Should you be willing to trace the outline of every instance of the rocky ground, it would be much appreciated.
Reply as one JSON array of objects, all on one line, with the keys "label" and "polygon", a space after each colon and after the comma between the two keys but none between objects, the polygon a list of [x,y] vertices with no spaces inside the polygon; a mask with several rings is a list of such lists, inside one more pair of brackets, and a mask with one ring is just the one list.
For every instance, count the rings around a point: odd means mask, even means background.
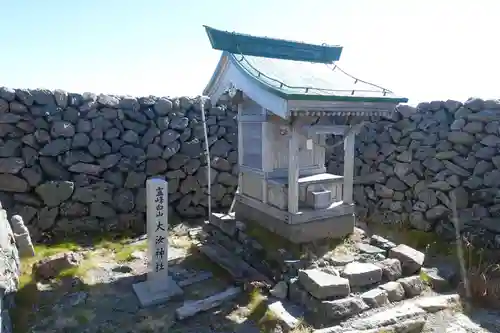
[{"label": "rocky ground", "polygon": [[[34,266],[32,280],[25,270],[22,280],[23,285],[18,295],[18,304],[14,316],[15,332],[119,332],[231,332],[246,333],[266,331],[271,332],[291,331],[297,333],[315,331],[307,324],[308,316],[303,317],[303,308],[292,305],[284,294],[289,287],[283,288],[283,283],[278,283],[269,294],[258,289],[243,288],[233,297],[222,300],[220,305],[180,320],[178,309],[187,301],[204,299],[235,287],[232,277],[195,249],[196,230],[179,224],[171,234],[169,255],[171,275],[183,289],[183,295],[164,304],[147,308],[140,308],[131,284],[144,280],[147,267],[145,239],[138,238],[118,242],[102,243],[86,248],[72,247],[53,255],[50,260],[43,260]],[[351,311],[353,315],[326,328],[316,329],[316,333],[345,332],[386,333],[437,332],[459,333],[464,332],[500,332],[500,314],[477,309],[465,315],[458,294],[450,292],[440,294],[430,289],[418,277],[410,277],[419,281],[410,283],[410,288],[421,289],[416,297],[395,301],[390,301],[375,295],[362,295],[362,299],[369,304],[369,298],[381,304],[357,312],[353,305],[337,307],[338,311]],[[359,235],[346,244],[341,244],[323,258],[359,257],[367,238]],[[320,261],[309,269],[307,275],[313,275],[311,270],[328,271],[324,262]],[[349,296],[358,297],[362,292],[354,288]],[[354,276],[359,267],[351,267]]]},{"label": "rocky ground", "polygon": [[26,283],[20,291],[18,297],[18,306],[14,315],[15,332],[68,332],[76,329],[81,332],[231,332],[246,329],[245,332],[253,332],[244,327],[257,327],[249,324],[241,316],[245,309],[234,306],[248,302],[243,295],[236,303],[228,303],[211,312],[203,313],[183,322],[176,322],[175,311],[187,300],[204,298],[224,290],[231,284],[222,274],[214,275],[211,265],[197,254],[191,252],[187,236],[173,235],[170,241],[169,257],[171,266],[170,273],[183,288],[184,293],[182,298],[172,300],[162,305],[141,310],[131,285],[146,279],[147,265],[145,240],[141,239],[130,240],[125,247],[107,246],[61,252],[52,256],[51,260],[35,266],[36,283]]}]

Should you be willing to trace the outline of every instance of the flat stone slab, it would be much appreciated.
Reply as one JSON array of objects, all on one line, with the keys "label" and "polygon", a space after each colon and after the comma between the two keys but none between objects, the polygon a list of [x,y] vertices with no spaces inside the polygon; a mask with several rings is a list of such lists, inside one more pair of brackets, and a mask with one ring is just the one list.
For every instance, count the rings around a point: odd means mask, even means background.
[{"label": "flat stone slab", "polygon": [[379,282],[382,278],[382,269],[378,266],[374,264],[370,263],[353,262],[346,265],[341,275],[349,280],[350,285],[359,287],[364,286],[371,285]]},{"label": "flat stone slab", "polygon": [[411,319],[415,317],[422,316],[426,315],[426,311],[422,309],[414,304],[409,302],[405,302],[404,304],[395,307],[384,311],[379,312],[371,316],[354,321],[351,325],[352,328],[360,330],[364,330],[396,324],[401,321]]},{"label": "flat stone slab", "polygon": [[356,246],[359,250],[360,252],[370,254],[385,254],[386,252],[386,250],[380,248],[373,245],[368,244],[364,243],[357,243]]},{"label": "flat stone slab", "polygon": [[171,277],[168,277],[165,282],[168,287],[160,289],[155,289],[153,283],[150,281],[146,281],[138,283],[132,285],[134,291],[139,301],[141,307],[146,307],[161,304],[170,300],[171,298],[179,296],[183,294],[182,290]]},{"label": "flat stone slab", "polygon": [[414,274],[419,271],[423,264],[425,259],[425,254],[404,244],[401,244],[389,250],[389,257],[399,259],[401,263],[403,274],[408,275]]},{"label": "flat stone slab", "polygon": [[321,306],[327,318],[333,320],[337,320],[351,317],[369,309],[369,307],[361,298],[357,297],[348,297],[344,298],[330,301],[322,301]]},{"label": "flat stone slab", "polygon": [[348,279],[324,272],[318,269],[309,269],[307,270],[301,270],[298,275],[299,281],[306,291],[307,291],[313,296],[318,299],[325,299],[333,297],[344,297],[349,295],[350,291],[350,287]]},{"label": "flat stone slab", "polygon": [[186,318],[191,317],[201,312],[220,306],[223,302],[231,300],[237,297],[241,292],[241,288],[237,287],[230,287],[224,291],[210,296],[204,299],[193,301],[187,301],[180,307],[176,309],[175,313],[178,320],[182,320]]},{"label": "flat stone slab", "polygon": [[414,300],[415,304],[419,307],[428,312],[435,312],[449,308],[454,306],[458,304],[460,300],[460,296],[457,294],[451,294],[447,295],[443,295],[423,297]]},{"label": "flat stone slab", "polygon": [[271,311],[282,324],[285,325],[288,330],[292,330],[298,326],[301,322],[300,318],[303,317],[304,313],[301,308],[291,304],[285,303],[282,301],[275,301],[268,305],[268,310]]},{"label": "flat stone slab", "polygon": [[384,238],[381,236],[377,235],[373,235],[370,239],[370,244],[382,249],[389,251],[390,249],[396,247],[396,244],[393,242]]},{"label": "flat stone slab", "polygon": [[[421,332],[426,322],[425,318],[418,318],[416,319],[405,320],[392,325],[363,330],[348,328],[340,326],[330,327],[312,331],[314,333],[406,333]],[[452,332],[445,332],[448,333],[462,333],[462,331]]]}]

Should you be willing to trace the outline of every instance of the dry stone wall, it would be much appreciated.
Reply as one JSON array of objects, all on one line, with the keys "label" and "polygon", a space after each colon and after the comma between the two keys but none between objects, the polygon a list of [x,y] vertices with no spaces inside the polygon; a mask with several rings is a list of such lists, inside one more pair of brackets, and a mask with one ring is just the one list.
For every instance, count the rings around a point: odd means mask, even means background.
[{"label": "dry stone wall", "polygon": [[[87,93],[77,94],[61,91],[0,88],[0,199],[9,209],[9,213],[21,215],[35,241],[45,234],[58,235],[128,229],[145,230],[145,179],[151,176],[160,176],[168,179],[170,208],[174,214],[186,217],[206,216],[207,198],[207,165],[204,153],[204,140],[200,99],[155,97],[151,96],[138,98]],[[230,207],[237,184],[237,131],[236,114],[225,106],[212,107],[206,102],[206,111],[211,158],[212,204],[215,210]]]},{"label": "dry stone wall", "polygon": [[[372,221],[391,224],[406,222],[416,229],[427,231],[433,230],[446,239],[455,238],[455,230],[451,220],[453,208],[456,203],[459,229],[473,241],[489,247],[500,247],[500,101],[471,98],[464,103],[448,100],[420,104],[416,107],[402,105],[391,119],[380,119],[365,126],[357,138],[355,168],[355,199],[360,217],[367,217]],[[331,153],[328,168],[330,172],[341,172],[343,153],[338,148]]]},{"label": "dry stone wall", "polygon": [[[169,200],[172,213],[184,217],[201,217],[207,214],[207,165],[204,154],[204,138],[199,99],[155,97],[138,97],[68,93],[64,91],[13,89],[2,87],[0,91],[0,199],[11,214],[21,215],[35,241],[45,234],[59,235],[129,229],[143,231],[145,227],[145,179],[151,176],[161,176],[169,181]],[[408,223],[416,229],[436,232],[446,238],[454,237],[454,229],[451,223],[452,197],[456,201],[461,231],[489,246],[500,247],[500,130],[500,101],[473,98],[463,103],[451,100],[422,103],[416,107],[401,106],[391,119],[374,119],[363,128],[356,141],[355,182],[355,199],[360,217],[383,223]],[[205,103],[211,159],[212,207],[225,211],[231,204],[237,185],[237,130],[236,113],[227,105],[213,107]],[[342,174],[343,153],[341,145],[331,149],[327,163],[329,172]]]}]

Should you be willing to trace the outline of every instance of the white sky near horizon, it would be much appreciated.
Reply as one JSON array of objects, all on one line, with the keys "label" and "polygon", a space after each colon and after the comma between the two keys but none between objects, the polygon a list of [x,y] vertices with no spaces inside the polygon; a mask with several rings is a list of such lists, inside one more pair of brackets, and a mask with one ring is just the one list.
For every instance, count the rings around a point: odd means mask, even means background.
[{"label": "white sky near horizon", "polygon": [[18,88],[60,88],[70,91],[137,95],[194,96],[202,92],[216,66],[220,53],[211,48],[202,25],[231,31],[318,43],[338,44],[344,47],[339,64],[343,69],[361,79],[378,84],[410,99],[410,104],[437,99],[465,100],[469,97],[500,98],[500,91],[497,82],[500,77],[500,49],[496,40],[500,29],[500,1],[490,0],[422,0],[418,1],[404,0],[311,0],[307,1],[291,0],[206,0],[142,0],[98,0],[74,1],[0,0],[0,85]]}]

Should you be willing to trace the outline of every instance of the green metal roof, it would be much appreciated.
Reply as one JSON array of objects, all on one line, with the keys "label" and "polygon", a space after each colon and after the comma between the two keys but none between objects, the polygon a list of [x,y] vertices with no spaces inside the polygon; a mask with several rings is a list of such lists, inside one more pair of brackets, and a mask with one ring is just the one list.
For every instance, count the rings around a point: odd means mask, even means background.
[{"label": "green metal roof", "polygon": [[408,101],[408,99],[396,96],[389,90],[355,78],[341,70],[338,66],[319,63],[268,58],[253,56],[226,54],[239,69],[258,83],[267,90],[287,100],[319,100],[373,102],[386,102],[403,103]]},{"label": "green metal roof", "polygon": [[[228,57],[238,70],[265,89],[271,93],[287,100],[367,102],[402,103],[407,102],[408,98],[398,97],[389,90],[351,76],[338,67],[334,62],[340,59],[342,46],[317,45],[264,37],[260,37],[218,30],[204,26],[213,48],[224,51],[223,55]],[[218,75],[219,67],[218,67],[211,81]]]}]

